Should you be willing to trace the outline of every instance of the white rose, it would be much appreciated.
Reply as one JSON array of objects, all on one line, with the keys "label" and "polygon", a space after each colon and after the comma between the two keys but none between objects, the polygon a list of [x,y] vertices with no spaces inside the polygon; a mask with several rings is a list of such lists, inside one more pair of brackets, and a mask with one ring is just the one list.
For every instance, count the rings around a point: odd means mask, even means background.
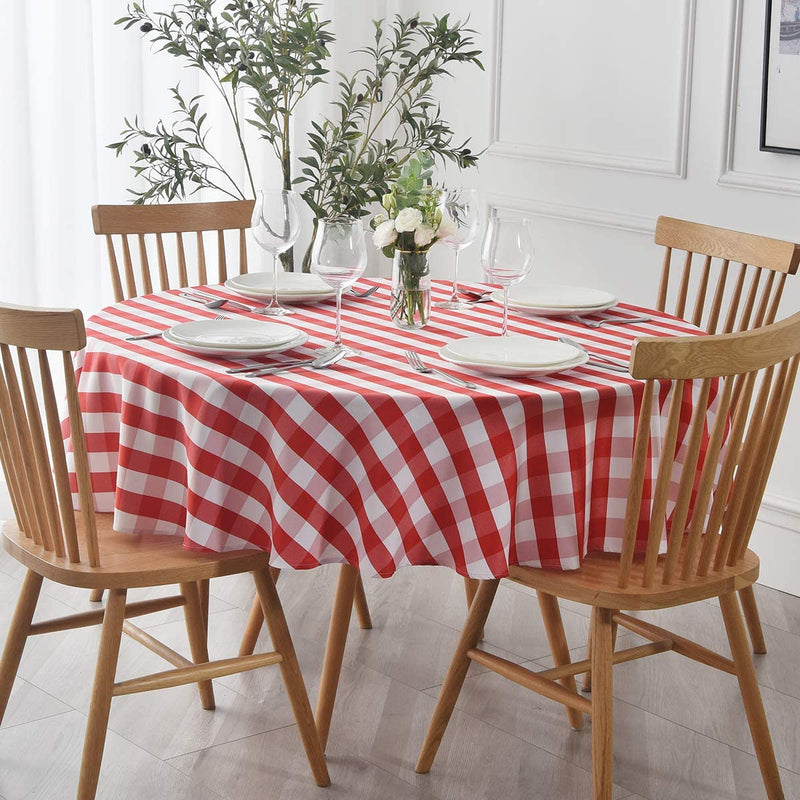
[{"label": "white rose", "polygon": [[397,238],[397,232],[395,228],[393,220],[387,220],[378,225],[373,234],[373,242],[377,248],[381,249],[394,243]]},{"label": "white rose", "polygon": [[430,226],[426,224],[422,224],[414,231],[414,242],[417,247],[424,247],[428,245],[433,241],[435,233],[434,229]]},{"label": "white rose", "polygon": [[373,219],[374,227],[376,228],[380,225],[387,221],[388,218],[386,214],[382,213],[378,213]]},{"label": "white rose", "polygon": [[445,211],[443,211],[441,220],[438,227],[437,234],[440,239],[456,233],[458,229],[458,223]]},{"label": "white rose", "polygon": [[403,208],[397,215],[395,222],[395,227],[398,232],[408,232],[413,231],[421,224],[423,219],[422,214],[417,208]]}]

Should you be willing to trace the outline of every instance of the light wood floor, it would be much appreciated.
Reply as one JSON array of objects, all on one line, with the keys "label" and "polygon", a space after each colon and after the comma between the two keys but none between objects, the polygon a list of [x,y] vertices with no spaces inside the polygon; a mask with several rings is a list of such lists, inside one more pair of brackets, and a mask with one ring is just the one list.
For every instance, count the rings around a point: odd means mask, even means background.
[{"label": "light wood floor", "polygon": [[[419,777],[412,769],[464,615],[463,585],[456,575],[443,567],[401,570],[392,580],[366,580],[375,628],[351,631],[328,751],[333,786],[322,790],[313,785],[276,668],[216,681],[217,711],[202,711],[193,686],[115,699],[97,798],[108,800],[278,800],[291,799],[348,800],[495,798],[506,800],[583,800],[591,797],[590,733],[569,730],[561,707],[474,667],[431,774]],[[734,678],[669,654],[615,668],[616,798],[631,800],[749,800],[764,796]],[[96,650],[99,630],[86,629],[39,637],[30,641],[0,734],[0,800],[71,800],[74,796],[89,696],[89,680],[78,654]],[[757,668],[788,798],[800,796],[800,599],[757,586],[770,654],[757,658]],[[316,694],[336,569],[325,569],[282,576],[279,587],[312,699]],[[522,589],[502,585],[487,627],[487,640],[499,654],[519,662],[548,663],[548,648],[534,599]],[[241,577],[212,581],[211,657],[235,653],[252,597],[251,583]],[[702,604],[649,616],[656,624],[668,622],[724,651],[721,618],[713,603]],[[0,636],[4,639],[22,574],[15,561],[0,555]],[[71,613],[88,607],[88,592],[46,585],[41,614]],[[180,609],[141,619],[171,645],[186,650]],[[164,668],[159,659],[133,642],[123,641],[120,675]],[[585,609],[569,605],[564,610],[566,631],[578,657],[589,626]]]}]

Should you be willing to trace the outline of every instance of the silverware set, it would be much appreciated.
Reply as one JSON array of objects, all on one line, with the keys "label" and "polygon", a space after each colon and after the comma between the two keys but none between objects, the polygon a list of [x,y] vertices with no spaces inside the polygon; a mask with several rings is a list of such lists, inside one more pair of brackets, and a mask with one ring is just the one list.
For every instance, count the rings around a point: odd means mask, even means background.
[{"label": "silverware set", "polygon": [[587,363],[592,366],[599,366],[613,371],[629,373],[630,365],[621,360],[591,352],[584,346],[572,338],[565,336],[560,336],[557,341],[565,344],[570,345],[588,354],[591,358]]},{"label": "silverware set", "polygon": [[565,317],[571,321],[579,323],[587,327],[595,329],[610,325],[618,325],[644,323],[651,320],[652,316],[644,315],[636,317],[623,318],[619,317],[601,320],[589,320],[577,314],[572,314]]}]

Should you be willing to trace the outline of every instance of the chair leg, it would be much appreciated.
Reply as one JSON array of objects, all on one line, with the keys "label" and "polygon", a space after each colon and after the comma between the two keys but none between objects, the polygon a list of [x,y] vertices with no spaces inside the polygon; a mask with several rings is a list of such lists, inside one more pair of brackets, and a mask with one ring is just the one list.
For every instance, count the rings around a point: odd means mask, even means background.
[{"label": "chair leg", "polygon": [[101,602],[103,597],[104,591],[102,588],[98,588],[91,590],[90,597],[90,602],[95,602],[93,603]]},{"label": "chair leg", "polygon": [[362,577],[359,572],[356,583],[354,602],[354,608],[357,620],[360,628],[367,630],[372,628],[372,622]]},{"label": "chair leg", "polygon": [[205,632],[207,638],[209,623],[210,589],[210,579],[205,579],[197,582],[197,585]]},{"label": "chair leg", "polygon": [[315,713],[316,724],[323,750],[327,743],[344,653],[357,580],[359,575],[357,568],[344,563],[340,568],[331,616]]},{"label": "chair leg", "polygon": [[[562,666],[570,663],[569,649],[564,630],[558,599],[554,596],[537,591],[537,596],[551,652],[555,666]],[[584,717],[583,713],[574,708],[566,707],[568,722],[573,729],[578,730],[584,728]],[[574,692],[577,691],[574,675],[561,678],[560,683],[566,688]]]},{"label": "chair leg", "polygon": [[[185,620],[192,658],[192,661],[196,664],[208,662],[209,658],[207,646],[207,632],[198,585],[194,582],[180,583],[180,590],[186,602],[184,606]],[[215,706],[213,687],[211,680],[204,680],[197,683],[202,707],[207,710],[213,710]]]},{"label": "chair leg", "polygon": [[592,648],[591,667],[593,679],[592,700],[592,764],[594,800],[612,800],[613,774],[613,651],[612,610],[601,608],[594,608],[592,624]]},{"label": "chair leg", "polygon": [[323,750],[318,734],[303,678],[281,604],[272,578],[269,571],[265,569],[253,573],[257,592],[273,645],[282,658],[280,665],[283,678],[306,754],[316,783],[320,786],[328,786],[330,781]]},{"label": "chair leg", "polygon": [[739,591],[739,595],[745,620],[752,644],[753,652],[757,654],[766,654],[767,650],[753,587],[754,586],[750,585]]},{"label": "chair leg", "polygon": [[477,645],[499,585],[499,580],[480,581],[475,598],[471,604],[469,613],[443,685],[415,768],[417,773],[426,773],[430,770],[464,682],[471,662],[467,653]]},{"label": "chair leg", "polygon": [[766,791],[769,800],[784,800],[784,794],[761,696],[740,608],[735,594],[729,593],[719,597],[720,604],[740,687],[743,701],[754,745]]},{"label": "chair leg", "polygon": [[110,589],[104,616],[94,683],[84,743],[77,800],[91,800],[95,797],[106,736],[125,612],[127,589]]},{"label": "chair leg", "polygon": [[[246,624],[239,651],[239,656],[253,655],[257,641],[264,623],[264,617],[260,601],[257,593],[253,600]],[[280,569],[275,567],[269,567],[270,573],[274,583],[277,583],[280,575]]]},{"label": "chair leg", "polygon": [[2,722],[21,658],[27,639],[42,585],[42,576],[28,570],[25,576],[0,661],[0,722]]},{"label": "chair leg", "polygon": [[[585,674],[582,680],[582,686],[581,691],[585,693],[591,693],[592,689],[592,680],[591,671]],[[616,622],[612,622],[612,647],[615,647],[618,628],[618,624]],[[587,646],[586,658],[591,662],[592,644],[591,626],[590,629],[590,634]],[[592,620],[594,620],[594,613],[592,616]]]},{"label": "chair leg", "polygon": [[[480,582],[479,579],[464,577],[464,585],[467,609],[469,611],[473,600],[477,591]],[[485,637],[485,631],[481,629],[479,641],[482,641]]]}]

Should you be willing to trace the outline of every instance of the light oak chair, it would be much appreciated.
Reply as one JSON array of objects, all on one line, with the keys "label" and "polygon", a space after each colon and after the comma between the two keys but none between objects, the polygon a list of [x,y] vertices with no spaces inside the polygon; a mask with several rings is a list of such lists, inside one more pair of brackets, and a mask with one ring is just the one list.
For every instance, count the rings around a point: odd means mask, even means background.
[{"label": "light oak chair", "polygon": [[[779,439],[800,359],[800,313],[790,319],[751,331],[692,338],[644,338],[634,344],[630,374],[645,382],[634,444],[621,554],[589,553],[580,568],[571,572],[511,566],[509,579],[532,589],[555,605],[560,597],[592,606],[591,658],[571,664],[568,657],[556,661],[556,667],[536,673],[477,648],[479,634],[487,618],[500,581],[481,581],[436,706],[417,765],[417,772],[429,771],[472,661],[591,718],[594,799],[612,799],[612,665],[670,650],[737,677],[766,791],[770,800],[784,797],[737,593],[757,580],[760,562],[747,545]],[[677,606],[717,596],[732,652],[732,659],[627,613]],[[652,403],[663,397],[667,388],[669,409],[660,458],[651,470],[648,460]],[[591,700],[557,682],[590,669],[594,686]],[[619,625],[649,639],[650,643],[615,652],[614,629]],[[691,420],[682,419],[689,382],[694,381],[695,398]],[[685,431],[680,465],[676,461],[679,430]],[[658,554],[669,522],[666,551]],[[713,422],[707,411],[714,404]]]},{"label": "light oak chair", "polygon": [[[95,234],[105,236],[115,302],[160,290],[205,284],[209,282],[207,264],[207,238],[216,239],[216,282],[223,283],[229,276],[225,233],[235,235],[237,261],[235,274],[245,274],[248,268],[245,230],[249,228],[254,200],[154,205],[98,205],[91,208]],[[177,269],[170,268],[167,253],[171,248],[164,240],[174,234]],[[191,270],[188,265],[186,236],[192,241],[196,258]],[[138,271],[132,258],[131,238],[136,239],[138,254]]]},{"label": "light oak chair", "polygon": [[[219,554],[184,551],[180,537],[117,533],[112,526],[112,515],[95,513],[84,432],[71,353],[86,346],[82,312],[23,308],[0,304],[0,459],[8,484],[16,519],[2,526],[3,547],[27,569],[0,663],[0,721],[4,713],[28,636],[98,624],[103,624],[79,778],[78,800],[95,798],[112,697],[197,682],[203,708],[214,709],[212,679],[273,664],[279,664],[311,769],[318,786],[329,785],[329,776],[293,644],[269,568],[268,554],[249,550]],[[251,572],[275,650],[262,654],[209,661],[198,583],[214,577]],[[89,589],[109,588],[106,608],[32,623],[43,580]],[[190,661],[129,621],[132,617],[174,607],[183,607],[192,657]],[[151,649],[175,668],[119,682],[115,678],[122,632]],[[53,386],[50,358],[61,363],[65,380],[71,448],[67,454]],[[181,591],[172,597],[126,603],[127,589],[178,583]],[[73,488],[77,489],[80,511],[73,511]],[[70,486],[69,457],[73,464],[76,487]]]},{"label": "light oak chair", "polygon": [[[690,321],[710,333],[726,333],[753,329],[774,322],[788,275],[796,275],[800,261],[800,245],[794,243],[668,217],[662,216],[657,221],[655,243],[665,248],[665,253],[656,307]],[[754,651],[761,654],[767,652],[753,588],[748,585],[739,595]]]}]

